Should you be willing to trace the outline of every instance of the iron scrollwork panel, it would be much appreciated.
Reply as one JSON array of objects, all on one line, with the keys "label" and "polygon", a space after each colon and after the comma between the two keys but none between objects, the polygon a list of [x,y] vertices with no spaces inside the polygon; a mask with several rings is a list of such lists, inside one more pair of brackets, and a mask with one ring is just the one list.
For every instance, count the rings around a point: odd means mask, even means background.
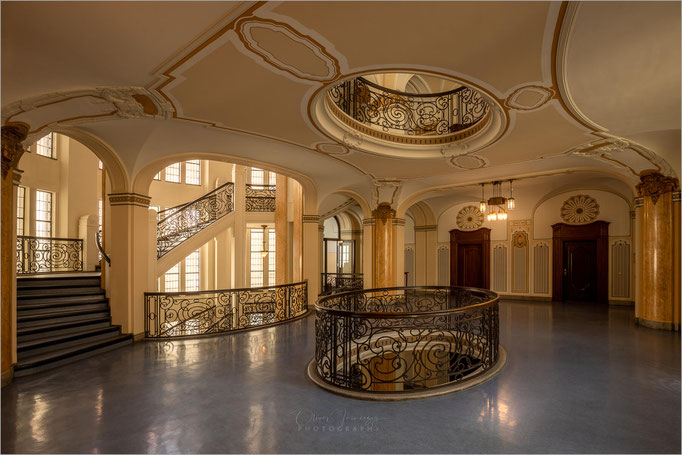
[{"label": "iron scrollwork panel", "polygon": [[27,236],[17,236],[17,274],[27,274],[47,272],[83,271],[83,239],[55,238],[46,238]]},{"label": "iron scrollwork panel", "polygon": [[247,212],[274,212],[275,208],[276,186],[272,185],[261,185],[247,184],[245,193],[246,199],[245,203]]}]

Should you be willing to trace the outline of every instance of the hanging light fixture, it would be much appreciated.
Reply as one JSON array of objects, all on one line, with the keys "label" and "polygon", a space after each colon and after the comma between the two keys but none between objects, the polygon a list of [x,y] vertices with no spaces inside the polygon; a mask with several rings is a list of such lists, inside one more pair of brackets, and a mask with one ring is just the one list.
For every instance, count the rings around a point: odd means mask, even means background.
[{"label": "hanging light fixture", "polygon": [[510,210],[514,210],[515,208],[515,200],[513,197],[513,188],[512,184],[513,180],[509,180],[510,186],[510,196],[507,200],[507,209]]},{"label": "hanging light fixture", "polygon": [[486,201],[484,197],[484,184],[481,184],[482,190],[482,195],[479,207],[479,209],[481,213],[485,213],[486,211]]},{"label": "hanging light fixture", "polygon": [[262,247],[261,255],[264,259],[268,254],[266,240],[267,229],[267,225],[262,225],[263,232],[263,236]]}]

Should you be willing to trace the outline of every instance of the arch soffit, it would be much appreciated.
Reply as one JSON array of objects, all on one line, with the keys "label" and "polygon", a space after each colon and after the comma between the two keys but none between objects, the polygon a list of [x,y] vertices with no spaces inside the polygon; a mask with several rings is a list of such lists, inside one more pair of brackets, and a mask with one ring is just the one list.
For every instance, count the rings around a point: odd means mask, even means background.
[{"label": "arch soffit", "polygon": [[286,176],[291,178],[299,183],[303,189],[303,212],[307,215],[313,215],[317,213],[317,188],[313,180],[302,174],[277,166],[257,161],[221,154],[201,152],[202,153],[191,152],[186,153],[169,155],[155,160],[151,162],[141,169],[135,176],[133,183],[133,191],[140,194],[148,194],[151,183],[155,175],[169,165],[181,161],[191,160],[195,159],[224,162],[249,167],[255,167]]},{"label": "arch soffit", "polygon": [[624,200],[632,212],[633,208],[633,201],[622,194],[610,188],[603,186],[579,186],[581,185],[571,186],[568,185],[552,191],[544,195],[534,206],[532,210],[531,219],[534,219],[536,211],[543,203],[556,196],[566,193],[576,191],[598,191],[610,193]]},{"label": "arch soffit", "polygon": [[426,201],[418,201],[406,210],[406,214],[410,214],[416,226],[430,225],[434,225],[436,221],[433,211]]},{"label": "arch soffit", "polygon": [[[335,194],[339,194],[347,196],[353,199],[360,206],[362,213],[363,218],[372,218],[372,211],[369,205],[363,196],[356,192],[351,190],[338,190],[328,194],[328,196]],[[324,201],[320,201],[321,204]],[[321,222],[324,220],[320,220]]]}]

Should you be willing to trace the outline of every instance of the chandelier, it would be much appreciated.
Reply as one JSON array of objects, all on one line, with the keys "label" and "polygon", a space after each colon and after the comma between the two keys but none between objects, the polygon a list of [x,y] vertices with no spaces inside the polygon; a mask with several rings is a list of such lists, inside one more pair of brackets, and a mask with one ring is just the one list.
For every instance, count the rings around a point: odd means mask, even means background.
[{"label": "chandelier", "polygon": [[482,196],[479,208],[480,212],[484,214],[487,210],[487,221],[506,220],[508,217],[507,210],[513,210],[515,207],[515,200],[513,196],[512,180],[509,180],[510,186],[510,194],[509,198],[502,196],[501,181],[492,182],[493,190],[493,196],[485,200],[484,191],[485,184],[481,184],[482,190]]}]

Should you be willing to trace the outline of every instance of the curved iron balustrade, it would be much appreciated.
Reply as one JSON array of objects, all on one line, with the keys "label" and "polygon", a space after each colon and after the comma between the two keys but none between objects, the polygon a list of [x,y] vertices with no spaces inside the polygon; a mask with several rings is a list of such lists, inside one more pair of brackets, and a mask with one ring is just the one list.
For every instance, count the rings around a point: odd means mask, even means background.
[{"label": "curved iron balustrade", "polygon": [[364,287],[363,274],[347,273],[321,273],[321,290],[320,295],[328,295],[334,293],[360,289]]},{"label": "curved iron balustrade", "polygon": [[321,297],[315,307],[316,346],[315,357],[316,372],[323,381],[340,388],[359,391],[392,392],[431,388],[463,381],[473,378],[492,368],[498,360],[499,346],[499,328],[498,295],[490,291],[470,288],[429,286],[425,287],[401,287],[352,291]]},{"label": "curved iron balustrade", "polygon": [[360,123],[372,125],[384,132],[416,136],[448,135],[472,127],[483,119],[490,109],[483,96],[477,91],[465,86],[446,92],[431,94],[412,94],[389,89],[382,87],[363,78],[360,77],[341,83],[331,88],[328,93],[328,97],[339,110]]},{"label": "curved iron balustrade", "polygon": [[265,327],[296,318],[307,312],[307,282],[297,283],[266,287],[188,292],[145,293],[145,337],[150,338],[173,338],[214,334],[222,334],[245,329]]},{"label": "curved iron balustrade", "polygon": [[275,207],[276,185],[267,185],[247,184],[245,193],[246,201],[246,212],[275,212]]},{"label": "curved iron balustrade", "polygon": [[181,243],[229,213],[233,211],[233,197],[234,185],[231,181],[195,200],[179,206],[159,212],[159,220],[157,226],[157,257],[160,258]]},{"label": "curved iron balustrade", "polygon": [[70,272],[83,270],[83,239],[24,236],[17,236],[17,274],[21,275],[48,272]]},{"label": "curved iron balustrade", "polygon": [[95,236],[96,244],[96,245],[101,256],[107,263],[110,267],[111,265],[111,260],[107,253],[104,250],[101,243],[102,232],[98,231]]}]

